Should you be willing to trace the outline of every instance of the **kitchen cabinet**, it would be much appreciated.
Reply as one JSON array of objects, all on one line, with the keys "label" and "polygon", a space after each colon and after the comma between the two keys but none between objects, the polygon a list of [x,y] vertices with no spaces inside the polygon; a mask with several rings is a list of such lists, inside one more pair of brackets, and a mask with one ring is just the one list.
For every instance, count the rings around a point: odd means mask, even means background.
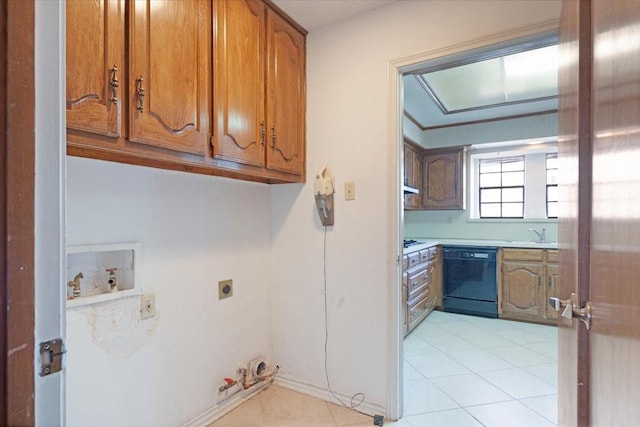
[{"label": "kitchen cabinet", "polygon": [[305,181],[305,31],[280,13],[271,3],[259,0],[228,1],[194,0],[156,2],[149,0],[134,1],[110,0],[91,2],[84,0],[68,0],[67,8],[67,152],[71,155],[269,183]]},{"label": "kitchen cabinet", "polygon": [[442,210],[447,209],[460,210],[465,208],[465,158],[466,146],[428,150],[423,151],[422,159],[421,208],[425,210]]},{"label": "kitchen cabinet", "polygon": [[[89,157],[101,158],[100,151],[116,150],[134,155],[137,143],[168,150],[145,153],[147,156],[186,152],[202,155],[206,153],[209,131],[209,110],[211,86],[209,82],[211,51],[209,34],[211,30],[210,2],[206,0],[195,0],[176,2],[153,2],[149,0],[125,3],[121,0],[107,0],[103,2],[89,2],[82,0],[68,0],[67,5],[67,122],[70,154],[87,154],[81,149],[90,147],[95,150]],[[125,39],[125,13],[129,18],[129,37]],[[124,62],[125,50],[128,54],[128,64]],[[130,126],[125,132],[125,122]]]},{"label": "kitchen cabinet", "polygon": [[90,2],[83,0],[67,0],[66,5],[66,48],[67,56],[66,79],[66,110],[67,128],[72,132],[100,137],[109,144],[114,144],[123,136],[121,108],[123,89],[120,80],[122,73],[126,72],[124,60],[125,52],[124,47],[124,0],[106,0],[102,2]]},{"label": "kitchen cabinet", "polygon": [[557,318],[554,311],[547,310],[547,302],[548,298],[556,295],[556,286],[558,275],[557,261],[553,262],[557,257],[557,251],[553,250],[531,249],[503,248],[501,252],[500,277],[500,288],[499,317],[503,318],[544,323],[555,323]]},{"label": "kitchen cabinet", "polygon": [[205,155],[210,131],[209,123],[211,84],[210,80],[211,44],[211,2],[207,0],[167,1],[138,0],[129,3],[130,7],[129,72],[125,80],[128,84],[128,115],[130,128],[129,141],[177,151]]},{"label": "kitchen cabinet", "polygon": [[230,0],[214,2],[216,21],[214,91],[214,115],[215,131],[212,145],[214,157],[260,168],[296,175],[301,179],[304,173],[305,146],[304,142],[305,128],[304,111],[305,87],[305,38],[303,33],[281,17],[260,0]]},{"label": "kitchen cabinet", "polygon": [[430,248],[415,251],[403,256],[403,282],[402,286],[405,335],[415,328],[438,304],[438,301],[441,296],[441,280],[439,276],[441,269],[438,265],[440,250],[435,246]]},{"label": "kitchen cabinet", "polygon": [[[405,138],[404,149],[404,186],[420,191],[421,184],[421,151],[418,147],[408,142]],[[410,193],[404,193],[404,210],[416,210],[420,208],[420,194]]]}]

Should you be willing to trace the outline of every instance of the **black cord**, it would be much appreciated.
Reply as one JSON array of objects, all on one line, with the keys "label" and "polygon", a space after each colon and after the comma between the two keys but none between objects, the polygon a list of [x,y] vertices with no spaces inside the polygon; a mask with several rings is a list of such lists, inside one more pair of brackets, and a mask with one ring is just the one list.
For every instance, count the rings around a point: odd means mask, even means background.
[{"label": "black cord", "polygon": [[[345,407],[366,416],[374,418],[369,414],[365,413],[357,409],[355,409],[365,401],[365,394],[360,392],[351,396],[350,404],[346,403],[337,396],[332,389],[329,378],[328,369],[328,315],[327,292],[327,264],[326,260],[327,248],[327,227],[325,224],[324,229],[323,254],[323,271],[324,293],[325,334],[324,353],[325,375],[329,392],[337,401]],[[353,403],[356,398],[360,399],[357,403]]]}]

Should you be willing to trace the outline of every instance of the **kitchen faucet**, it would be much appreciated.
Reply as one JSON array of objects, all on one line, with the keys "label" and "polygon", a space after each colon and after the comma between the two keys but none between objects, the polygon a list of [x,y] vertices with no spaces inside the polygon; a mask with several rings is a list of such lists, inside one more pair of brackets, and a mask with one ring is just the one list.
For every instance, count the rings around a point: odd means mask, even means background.
[{"label": "kitchen faucet", "polygon": [[545,228],[542,228],[541,232],[539,232],[534,229],[531,228],[527,230],[533,232],[537,235],[538,239],[537,242],[539,243],[543,243],[546,241],[546,237],[545,232],[546,232]]}]

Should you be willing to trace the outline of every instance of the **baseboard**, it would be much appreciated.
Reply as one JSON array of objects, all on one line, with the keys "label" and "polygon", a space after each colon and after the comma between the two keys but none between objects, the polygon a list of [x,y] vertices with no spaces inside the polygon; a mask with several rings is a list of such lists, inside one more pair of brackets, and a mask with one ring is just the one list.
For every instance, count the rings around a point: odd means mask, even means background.
[{"label": "baseboard", "polygon": [[[274,380],[274,384],[279,386],[335,404],[342,405],[330,393],[328,389],[319,387],[287,376],[279,373]],[[376,401],[367,400],[365,395],[365,399],[357,408],[358,411],[368,414],[372,416],[378,414],[383,415],[387,418],[387,410],[386,405]],[[345,394],[334,390],[334,394],[345,403],[349,406],[352,395]]]},{"label": "baseboard", "polygon": [[191,419],[182,425],[182,427],[205,427],[212,423],[253,397],[258,393],[268,387],[273,382],[265,382],[256,385],[247,390],[241,390],[227,398],[219,402],[201,414]]}]

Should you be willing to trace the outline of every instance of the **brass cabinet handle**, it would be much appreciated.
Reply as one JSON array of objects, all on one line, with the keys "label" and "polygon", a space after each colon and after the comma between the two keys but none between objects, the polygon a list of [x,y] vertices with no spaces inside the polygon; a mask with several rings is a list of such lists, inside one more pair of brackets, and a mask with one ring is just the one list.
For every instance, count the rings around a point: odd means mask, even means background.
[{"label": "brass cabinet handle", "polygon": [[140,75],[140,76],[136,81],[137,89],[136,87],[137,99],[137,110],[142,113],[144,110],[144,102],[145,90],[143,84],[144,86],[144,80],[142,75]]},{"label": "brass cabinet handle", "polygon": [[111,75],[110,82],[112,95],[111,100],[114,103],[118,103],[118,92],[119,84],[118,73],[118,69],[117,64],[114,64],[113,68],[111,70]]},{"label": "brass cabinet handle", "polygon": [[261,147],[264,147],[265,143],[266,136],[265,123],[264,121],[261,121],[260,126],[261,143]]},{"label": "brass cabinet handle", "polygon": [[272,135],[271,140],[271,148],[275,148],[276,138],[275,127],[272,127],[271,130]]}]

